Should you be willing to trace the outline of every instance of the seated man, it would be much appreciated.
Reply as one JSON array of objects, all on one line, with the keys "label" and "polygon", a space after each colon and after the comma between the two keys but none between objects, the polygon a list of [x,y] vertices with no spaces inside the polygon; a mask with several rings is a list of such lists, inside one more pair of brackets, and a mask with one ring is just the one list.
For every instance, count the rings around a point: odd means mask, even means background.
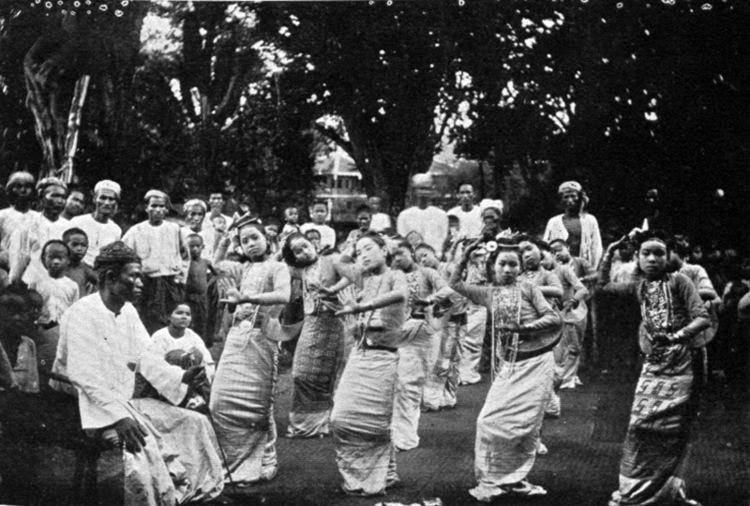
[{"label": "seated man", "polygon": [[[120,441],[124,446],[125,504],[169,505],[214,498],[223,490],[223,473],[216,447],[216,439],[208,419],[199,413],[178,408],[191,390],[206,380],[203,367],[197,366],[185,371],[164,361],[163,356],[154,350],[148,334],[131,302],[139,295],[143,286],[141,266],[138,256],[120,240],[102,248],[93,265],[99,276],[99,292],[82,298],[68,309],[62,320],[60,339],[54,366],[54,373],[67,376],[77,391],[82,427],[89,435]],[[132,399],[137,371],[171,404],[155,399]]]}]

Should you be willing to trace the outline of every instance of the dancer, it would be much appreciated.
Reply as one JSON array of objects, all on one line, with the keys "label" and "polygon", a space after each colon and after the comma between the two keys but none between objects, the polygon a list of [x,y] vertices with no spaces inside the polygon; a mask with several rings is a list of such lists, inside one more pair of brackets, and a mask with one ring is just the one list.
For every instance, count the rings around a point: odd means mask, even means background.
[{"label": "dancer", "polygon": [[298,271],[302,282],[302,293],[304,309],[304,324],[295,350],[292,370],[293,386],[292,405],[286,437],[322,437],[329,434],[329,417],[333,399],[333,393],[337,371],[343,359],[344,345],[344,327],[341,319],[335,315],[339,303],[335,294],[349,282],[337,273],[334,263],[336,256],[332,254],[319,255],[311,241],[299,232],[293,232],[287,239],[282,249],[282,258],[294,271]]},{"label": "dancer", "polygon": [[499,496],[507,494],[526,496],[546,494],[546,489],[527,482],[526,477],[535,461],[545,406],[551,392],[554,364],[552,353],[562,321],[536,286],[518,279],[521,267],[521,255],[516,245],[508,241],[501,244],[495,259],[490,259],[497,286],[474,286],[461,281],[472,252],[478,245],[478,241],[467,248],[450,281],[451,288],[478,304],[483,304],[490,312],[493,337],[498,343],[498,356],[502,361],[478,418],[475,448],[475,472],[478,484],[468,492],[479,501],[490,502]]},{"label": "dancer", "polygon": [[[239,243],[246,260],[244,263],[230,261],[218,262],[216,268],[234,285],[226,291],[222,301],[236,307],[221,359],[213,382],[209,408],[216,425],[217,437],[226,454],[228,469],[235,484],[244,485],[273,478],[277,471],[276,442],[277,435],[273,414],[273,391],[277,376],[277,347],[274,341],[280,329],[278,319],[281,309],[290,299],[290,277],[287,265],[270,259],[264,227],[257,218],[246,215],[237,220],[232,228],[239,234]],[[219,245],[217,259],[225,255],[232,241],[228,235]]]},{"label": "dancer", "polygon": [[419,444],[418,430],[422,397],[426,379],[437,357],[433,350],[436,339],[439,346],[440,334],[432,325],[428,312],[433,310],[432,306],[436,304],[441,309],[445,309],[450,303],[449,297],[452,292],[445,281],[436,270],[420,266],[415,262],[412,248],[408,242],[401,241],[393,254],[392,267],[405,273],[410,292],[407,308],[407,319],[403,331],[409,335],[408,342],[398,349],[398,377],[392,423],[392,438],[395,448],[400,451],[415,449]]},{"label": "dancer", "polygon": [[691,423],[694,412],[695,374],[700,365],[697,360],[701,355],[691,349],[693,342],[710,323],[707,311],[691,281],[681,273],[667,273],[667,266],[670,253],[664,238],[657,231],[646,231],[640,238],[637,257],[640,278],[626,283],[610,283],[610,266],[614,252],[627,237],[608,246],[599,270],[600,284],[605,292],[636,298],[640,305],[642,319],[639,330],[639,346],[645,358],[636,389],[620,465],[619,490],[613,493],[609,506],[652,504],[674,504],[699,506],[697,502],[686,498],[684,475]]},{"label": "dancer", "polygon": [[383,494],[386,488],[400,482],[396,473],[395,449],[391,441],[390,428],[398,362],[398,347],[404,336],[402,329],[409,290],[405,275],[401,271],[388,269],[386,262],[387,251],[384,239],[376,233],[368,233],[359,239],[356,248],[358,265],[336,264],[338,271],[362,288],[358,301],[348,303],[337,314],[359,314],[359,342],[349,357],[334,398],[331,423],[336,444],[336,461],[343,480],[342,488],[347,494],[368,496]]}]

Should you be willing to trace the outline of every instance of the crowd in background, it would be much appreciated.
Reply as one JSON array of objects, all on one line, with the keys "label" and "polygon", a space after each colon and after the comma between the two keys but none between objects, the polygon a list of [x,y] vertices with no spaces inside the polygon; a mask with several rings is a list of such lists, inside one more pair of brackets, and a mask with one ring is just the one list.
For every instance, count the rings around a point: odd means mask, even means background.
[{"label": "crowd in background", "polygon": [[[645,214],[605,245],[583,187],[573,180],[559,185],[560,214],[550,218],[541,236],[519,233],[504,223],[503,201],[477,198],[471,183],[456,187],[457,205],[447,211],[431,204],[433,189],[427,177],[414,178],[415,205],[391,217],[376,196],[357,208],[355,229],[345,230],[331,222],[329,203],[315,200],[302,224],[303,206],[287,206],[279,222],[254,216],[250,208],[229,215],[222,190],[174,206],[166,192],[150,189],[142,198],[147,218],[123,231],[116,221],[122,186],[103,179],[90,192],[49,177],[37,182],[31,174],[16,171],[6,182],[9,207],[0,211],[0,387],[5,392],[77,396],[81,427],[127,449],[126,472],[133,486],[125,492],[153,504],[217,499],[226,483],[240,486],[274,478],[277,468],[274,393],[281,355],[291,359],[294,389],[286,437],[334,437],[343,490],[354,495],[378,495],[397,483],[396,453],[418,447],[420,412],[453,408],[460,400],[460,386],[478,383],[488,373],[493,383],[477,423],[475,499],[487,502],[502,494],[537,495],[547,491],[525,479],[537,455],[548,451],[540,436],[543,416],[562,417],[559,390],[580,388],[587,374],[641,373],[636,394],[652,411],[633,414],[623,457],[660,471],[646,479],[624,464],[612,505],[668,495],[680,504],[691,504],[676,473],[698,390],[718,381],[738,400],[747,394],[750,263],[733,248],[720,249],[710,240],[670,229],[668,210],[658,208],[658,190],[648,190]],[[656,464],[637,450],[652,442],[644,427],[674,448]],[[677,434],[660,435],[663,417],[676,417]],[[654,377],[669,385],[671,398],[652,390]],[[662,400],[680,413],[661,413]],[[175,448],[176,460],[164,457]]]}]

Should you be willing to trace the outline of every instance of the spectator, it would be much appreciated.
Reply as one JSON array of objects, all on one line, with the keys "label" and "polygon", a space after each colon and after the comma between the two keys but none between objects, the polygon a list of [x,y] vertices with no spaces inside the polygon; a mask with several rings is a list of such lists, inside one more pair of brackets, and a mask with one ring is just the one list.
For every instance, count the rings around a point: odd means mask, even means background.
[{"label": "spectator", "polygon": [[121,188],[119,184],[113,181],[104,179],[98,182],[94,188],[94,212],[78,216],[70,220],[70,226],[79,228],[85,232],[88,239],[88,247],[83,262],[86,266],[93,267],[94,260],[103,246],[120,239],[122,235],[122,230],[112,219],[117,211],[121,193]]},{"label": "spectator", "polygon": [[311,222],[306,223],[301,226],[301,232],[305,234],[310,230],[316,230],[320,233],[321,239],[321,250],[327,247],[334,248],[336,245],[336,234],[333,228],[325,224],[326,219],[328,215],[328,205],[326,201],[322,200],[316,200],[311,209]]},{"label": "spectator", "polygon": [[460,234],[464,237],[477,237],[481,235],[483,226],[480,208],[474,204],[475,196],[473,185],[467,182],[461,182],[457,188],[457,193],[459,201],[459,205],[448,211],[448,216],[452,215],[458,218],[459,228]]},{"label": "spectator", "polygon": [[429,177],[425,174],[419,174],[414,177],[414,189],[417,201],[417,205],[406,209],[399,214],[397,222],[397,229],[399,236],[408,237],[409,232],[416,231],[423,237],[425,242],[435,249],[439,258],[442,257],[442,249],[448,233],[448,221],[447,214],[440,208],[430,205],[430,199],[434,191]]},{"label": "spectator", "polygon": [[393,228],[391,217],[387,214],[381,211],[382,205],[382,201],[380,197],[372,196],[368,198],[367,204],[371,211],[372,215],[371,224],[370,226],[371,230],[381,233],[386,233]]},{"label": "spectator", "polygon": [[29,172],[19,171],[11,174],[6,184],[6,190],[10,203],[10,207],[0,210],[0,267],[8,272],[10,263],[9,256],[10,239],[13,231],[24,227],[27,221],[39,213],[31,209],[35,193],[34,187],[35,179]]},{"label": "spectator", "polygon": [[66,230],[63,234],[63,240],[67,245],[70,250],[70,257],[69,262],[64,275],[76,282],[79,288],[79,296],[85,296],[97,290],[98,279],[93,269],[82,261],[86,254],[88,247],[88,239],[86,233],[81,229],[73,227]]},{"label": "spectator", "polygon": [[79,189],[70,189],[70,191],[62,214],[62,218],[69,220],[81,215],[83,213],[85,206],[85,194]]},{"label": "spectator", "polygon": [[216,276],[216,272],[211,262],[205,259],[202,254],[204,246],[202,237],[198,234],[191,234],[186,238],[188,251],[190,257],[185,288],[186,298],[191,311],[192,327],[198,335],[202,337],[207,347],[213,345],[213,336],[209,326],[209,287],[208,272]]},{"label": "spectator", "polygon": [[150,190],[145,195],[146,209],[148,219],[133,226],[123,237],[123,243],[133,249],[142,261],[142,269],[144,276],[142,301],[138,303],[139,313],[143,319],[146,329],[152,332],[167,325],[168,311],[178,302],[183,301],[184,269],[181,253],[183,248],[179,225],[165,220],[169,201],[167,194],[158,190]]}]

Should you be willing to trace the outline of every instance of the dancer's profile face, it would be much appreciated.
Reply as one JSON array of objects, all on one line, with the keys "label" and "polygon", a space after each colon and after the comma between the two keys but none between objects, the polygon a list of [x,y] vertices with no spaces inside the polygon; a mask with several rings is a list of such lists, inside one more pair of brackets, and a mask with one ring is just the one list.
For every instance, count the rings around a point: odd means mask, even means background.
[{"label": "dancer's profile face", "polygon": [[296,237],[290,244],[290,248],[294,256],[297,263],[304,266],[313,264],[317,258],[317,252],[315,247],[311,241],[306,238],[300,237]]}]

